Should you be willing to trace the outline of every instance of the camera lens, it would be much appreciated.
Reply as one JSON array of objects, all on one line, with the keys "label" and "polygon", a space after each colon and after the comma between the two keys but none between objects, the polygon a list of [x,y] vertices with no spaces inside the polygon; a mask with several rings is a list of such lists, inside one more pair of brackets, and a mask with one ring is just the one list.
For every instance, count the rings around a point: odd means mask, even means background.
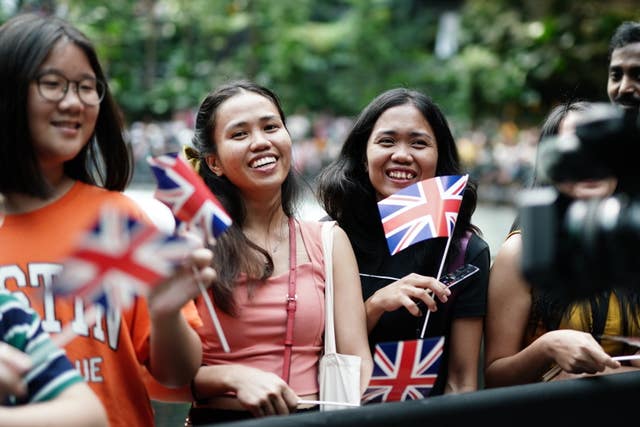
[{"label": "camera lens", "polygon": [[579,200],[570,205],[565,218],[566,239],[564,241],[565,249],[559,252],[568,256],[569,271],[567,276],[578,282],[572,285],[578,293],[588,294],[594,291],[610,288],[613,284],[622,285],[628,282],[633,283],[640,269],[640,256],[637,251],[640,235],[640,202],[632,201],[624,194],[603,199]]}]

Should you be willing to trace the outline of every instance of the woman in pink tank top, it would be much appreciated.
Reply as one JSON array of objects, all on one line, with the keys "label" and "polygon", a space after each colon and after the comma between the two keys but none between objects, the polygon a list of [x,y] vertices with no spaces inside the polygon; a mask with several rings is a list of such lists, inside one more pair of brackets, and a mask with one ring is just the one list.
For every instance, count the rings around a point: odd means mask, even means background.
[{"label": "woman in pink tank top", "polygon": [[[212,249],[219,278],[211,291],[230,352],[226,352],[212,324],[202,300],[196,301],[205,325],[200,330],[203,347],[203,364],[192,384],[193,403],[187,422],[194,425],[272,415],[282,415],[316,408],[303,405],[300,400],[316,400],[318,396],[318,368],[324,328],[324,276],[319,223],[300,222],[294,218],[295,201],[300,189],[292,169],[291,138],[285,125],[285,117],[276,95],[268,89],[247,81],[236,81],[221,87],[204,99],[197,114],[193,146],[185,151],[198,172],[221,202],[234,221]],[[334,232],[334,265],[336,336],[338,352],[357,355],[362,358],[361,391],[367,387],[373,364],[368,348],[365,313],[354,254],[345,233],[338,227]]]}]

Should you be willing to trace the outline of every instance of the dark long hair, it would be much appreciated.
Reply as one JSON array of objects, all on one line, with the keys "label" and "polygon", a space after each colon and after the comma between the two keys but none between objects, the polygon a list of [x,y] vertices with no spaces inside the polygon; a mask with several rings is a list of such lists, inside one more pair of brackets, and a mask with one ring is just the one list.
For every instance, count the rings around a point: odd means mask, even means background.
[{"label": "dark long hair", "polygon": [[[209,169],[205,160],[208,155],[217,153],[217,145],[213,138],[216,122],[216,112],[220,105],[230,98],[243,92],[253,92],[270,100],[277,109],[283,124],[285,124],[285,116],[278,98],[271,90],[246,80],[237,80],[221,86],[207,95],[201,104],[197,113],[193,141],[195,152],[191,154],[199,159],[198,172],[233,219],[233,225],[220,236],[212,250],[214,255],[214,264],[217,268],[218,276],[216,285],[213,289],[214,296],[219,307],[224,311],[231,314],[235,311],[232,294],[236,281],[241,273],[245,273],[250,281],[263,281],[273,273],[273,261],[268,252],[248,239],[241,230],[246,218],[246,208],[237,187],[225,176],[218,176]],[[281,203],[285,213],[289,218],[294,215],[301,189],[299,181],[292,168],[283,182]]]},{"label": "dark long hair", "polygon": [[[15,192],[43,198],[49,197],[52,189],[42,173],[33,144],[29,125],[28,102],[29,86],[37,76],[40,67],[57,43],[61,41],[71,41],[84,52],[97,78],[106,83],[106,78],[98,59],[95,48],[85,35],[65,21],[55,17],[43,17],[31,14],[24,14],[12,18],[0,27],[0,113],[5,125],[0,127],[0,192],[9,193]],[[76,157],[65,163],[64,170],[69,177],[89,184],[98,185],[111,190],[124,190],[130,180],[133,168],[132,156],[123,136],[123,122],[118,108],[107,86],[101,103],[94,133]]]},{"label": "dark long hair", "polygon": [[[346,232],[356,253],[361,270],[366,266],[376,266],[389,255],[377,207],[376,193],[365,168],[367,143],[377,120],[386,110],[398,106],[410,104],[416,107],[428,122],[433,130],[437,142],[438,158],[435,176],[463,174],[456,146],[447,121],[437,105],[426,94],[404,88],[395,88],[380,94],[362,111],[344,142],[339,156],[322,171],[317,179],[317,197],[324,209]],[[450,257],[455,256],[459,251],[458,239],[467,231],[479,232],[478,228],[471,224],[471,217],[476,208],[477,196],[475,183],[469,182],[465,191],[454,233]],[[445,247],[439,239],[432,239],[432,245]]]}]

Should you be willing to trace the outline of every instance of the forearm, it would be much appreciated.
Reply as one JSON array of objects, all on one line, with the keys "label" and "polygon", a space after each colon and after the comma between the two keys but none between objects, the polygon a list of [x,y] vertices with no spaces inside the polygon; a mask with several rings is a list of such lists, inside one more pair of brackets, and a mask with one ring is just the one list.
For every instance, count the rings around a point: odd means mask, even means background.
[{"label": "forearm", "polygon": [[372,331],[377,324],[381,317],[384,312],[384,308],[380,306],[376,303],[375,294],[368,298],[365,302],[366,321],[367,331],[368,335]]},{"label": "forearm", "polygon": [[453,321],[449,338],[450,344],[450,348],[447,378],[444,390],[444,394],[456,394],[478,390],[478,375],[480,367],[480,355],[483,330],[483,319],[480,317],[471,317],[469,318],[458,318]]},{"label": "forearm", "polygon": [[516,354],[494,360],[485,370],[485,382],[487,387],[497,387],[538,382],[546,371],[552,366],[554,359],[547,354],[544,348],[544,344],[539,338],[530,345]]},{"label": "forearm", "polygon": [[55,404],[52,401],[47,403],[35,404],[6,408],[4,407],[0,408],[0,427],[23,427],[43,426],[52,427],[73,427],[108,426],[107,420],[101,421],[96,420],[95,414],[88,413],[85,411],[79,413],[77,403]]},{"label": "forearm", "polygon": [[154,378],[164,385],[170,387],[179,387],[189,383],[196,373],[201,363],[202,357],[202,348],[198,335],[188,324],[179,312],[172,315],[166,315],[152,319],[152,323],[150,343],[150,358],[149,369]]},{"label": "forearm", "polygon": [[233,393],[237,391],[237,381],[236,376],[242,372],[247,370],[246,366],[238,365],[217,365],[213,366],[201,366],[198,371],[193,381],[192,390],[194,394],[194,398],[201,400],[205,400],[212,397],[222,395],[228,393]]},{"label": "forearm", "polygon": [[478,368],[477,364],[475,369],[470,369],[464,372],[461,372],[457,374],[449,373],[447,381],[444,390],[444,394],[456,394],[474,391],[478,391]]},{"label": "forearm", "polygon": [[162,402],[191,402],[194,400],[192,396],[190,384],[185,385],[177,388],[170,388],[162,385],[149,373],[147,369],[144,369],[143,377],[144,377],[145,386],[151,399]]},{"label": "forearm", "polygon": [[367,388],[371,379],[372,374],[373,370],[373,361],[371,357],[370,353],[367,349],[367,355],[361,358],[360,381],[360,386],[361,394],[363,394]]},{"label": "forearm", "polygon": [[98,398],[94,395],[85,383],[77,383],[52,400],[45,402],[36,403],[13,407],[6,407],[0,406],[0,427],[26,427],[37,426],[58,427],[108,427],[108,420],[104,409]]}]

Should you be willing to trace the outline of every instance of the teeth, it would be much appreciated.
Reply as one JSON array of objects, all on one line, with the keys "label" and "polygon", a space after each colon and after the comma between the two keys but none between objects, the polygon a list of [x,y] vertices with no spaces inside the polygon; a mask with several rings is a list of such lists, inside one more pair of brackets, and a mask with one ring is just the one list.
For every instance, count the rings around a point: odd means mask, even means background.
[{"label": "teeth", "polygon": [[264,157],[257,160],[251,163],[251,167],[254,168],[260,167],[267,164],[273,163],[276,161],[275,157],[271,156],[267,157]]},{"label": "teeth", "polygon": [[406,180],[415,178],[416,174],[404,171],[391,171],[387,173],[389,177],[395,179],[401,179]]},{"label": "teeth", "polygon": [[73,129],[78,128],[81,126],[77,123],[73,122],[56,122],[53,124],[60,127],[75,128]]}]

